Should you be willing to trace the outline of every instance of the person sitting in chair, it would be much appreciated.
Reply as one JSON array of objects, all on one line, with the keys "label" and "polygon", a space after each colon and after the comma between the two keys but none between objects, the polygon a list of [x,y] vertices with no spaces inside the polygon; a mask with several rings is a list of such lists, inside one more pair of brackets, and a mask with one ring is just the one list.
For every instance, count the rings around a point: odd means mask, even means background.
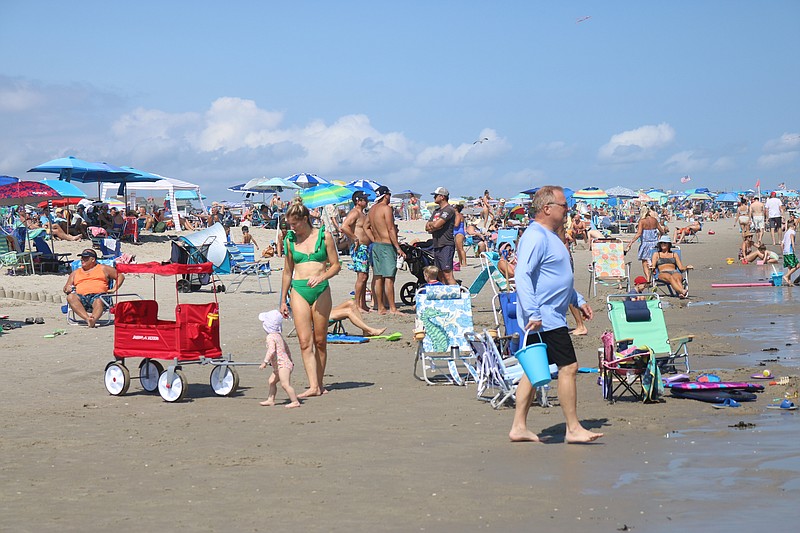
[{"label": "person sitting in chair", "polygon": [[683,266],[679,255],[672,251],[672,244],[668,235],[664,235],[659,240],[657,244],[657,250],[653,255],[651,263],[653,267],[658,273],[658,279],[669,284],[682,300],[688,298],[688,290],[684,290],[683,283],[682,272],[694,268],[690,265]]},{"label": "person sitting in chair", "polygon": [[80,253],[81,267],[71,272],[63,289],[67,297],[67,302],[76,315],[87,323],[90,328],[95,327],[97,321],[103,313],[104,307],[101,297],[111,291],[111,281],[117,289],[122,285],[125,276],[118,273],[115,268],[97,263],[97,253],[92,249],[85,249]]},{"label": "person sitting in chair", "polygon": [[701,226],[699,221],[695,219],[690,219],[689,224],[682,228],[676,228],[673,240],[678,244],[682,243],[686,236],[694,234],[701,230]]}]

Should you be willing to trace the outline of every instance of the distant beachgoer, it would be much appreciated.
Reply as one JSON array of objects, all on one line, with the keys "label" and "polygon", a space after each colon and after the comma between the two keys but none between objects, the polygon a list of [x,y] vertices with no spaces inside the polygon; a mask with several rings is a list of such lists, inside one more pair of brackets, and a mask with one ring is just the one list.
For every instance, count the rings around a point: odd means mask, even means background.
[{"label": "distant beachgoer", "polygon": [[465,219],[462,214],[463,205],[457,203],[454,207],[456,212],[455,221],[455,225],[453,231],[456,252],[459,258],[459,261],[462,267],[467,266],[467,257],[464,245],[466,237]]},{"label": "distant beachgoer", "polygon": [[751,260],[747,258],[756,251],[755,246],[753,242],[753,233],[749,232],[743,234],[743,242],[738,253],[738,259],[744,264],[746,264]]},{"label": "distant beachgoer", "polygon": [[777,245],[776,238],[776,230],[778,233],[778,238],[780,241],[780,234],[782,226],[782,218],[784,207],[781,199],[777,197],[776,193],[774,191],[770,193],[770,197],[765,204],[766,213],[769,220],[769,227],[773,242],[772,245]]},{"label": "distant beachgoer", "polygon": [[677,228],[674,235],[673,239],[677,245],[682,243],[686,236],[694,234],[701,230],[701,226],[698,220],[690,217],[688,225],[682,228]]},{"label": "distant beachgoer", "polygon": [[[744,240],[744,234],[750,232],[751,219],[750,216],[750,208],[746,199],[742,199],[737,209],[737,222],[739,225],[743,240]],[[675,240],[678,242],[676,236]]]},{"label": "distant beachgoer", "polygon": [[247,245],[248,244],[253,244],[255,249],[259,249],[259,246],[253,236],[250,234],[249,227],[245,225],[241,225],[242,237],[242,243]]},{"label": "distant beachgoer", "polygon": [[352,268],[356,274],[356,279],[354,289],[354,298],[358,307],[364,312],[369,312],[369,307],[366,301],[367,283],[369,279],[369,247],[372,243],[372,232],[368,216],[365,211],[368,204],[368,199],[366,193],[362,191],[355,191],[351,197],[354,207],[343,220],[341,227],[342,231],[351,242],[350,254],[352,259]]},{"label": "distant beachgoer", "polygon": [[630,250],[635,242],[639,239],[641,239],[637,256],[641,263],[644,275],[647,280],[651,280],[651,273],[653,266],[651,262],[653,255],[657,248],[657,244],[659,237],[667,231],[649,207],[645,207],[642,211],[642,215],[637,225],[637,231],[627,246],[626,252]]},{"label": "distant beachgoer", "polygon": [[751,202],[749,212],[751,219],[751,223],[753,230],[755,233],[755,241],[759,246],[762,242],[763,236],[765,229],[765,205],[758,196]]},{"label": "distant beachgoer", "polygon": [[404,255],[400,247],[392,209],[390,205],[391,191],[387,186],[380,186],[376,191],[376,198],[368,214],[373,239],[372,248],[372,256],[373,278],[374,285],[373,296],[379,314],[387,314],[387,307],[390,314],[400,314],[396,307],[394,290],[397,271],[397,255]]},{"label": "distant beachgoer", "polygon": [[291,384],[291,374],[294,367],[289,347],[282,335],[282,326],[283,316],[279,310],[268,311],[257,315],[267,335],[266,340],[267,347],[265,357],[259,368],[263,370],[269,365],[274,369],[268,381],[268,398],[259,404],[263,406],[274,406],[275,402],[278,381],[291,400],[285,407],[290,408],[300,407],[300,403],[294,389]]},{"label": "distant beachgoer", "polygon": [[791,277],[800,267],[800,265],[794,252],[795,236],[795,222],[793,221],[787,223],[787,229],[784,234],[782,242],[783,252],[783,263],[787,271],[784,276],[784,281],[787,285],[791,283]]},{"label": "distant beachgoer", "polygon": [[487,229],[489,224],[489,220],[491,216],[491,205],[490,203],[491,199],[488,188],[484,193],[480,201],[481,213],[481,217],[483,221],[483,225],[484,229]]}]

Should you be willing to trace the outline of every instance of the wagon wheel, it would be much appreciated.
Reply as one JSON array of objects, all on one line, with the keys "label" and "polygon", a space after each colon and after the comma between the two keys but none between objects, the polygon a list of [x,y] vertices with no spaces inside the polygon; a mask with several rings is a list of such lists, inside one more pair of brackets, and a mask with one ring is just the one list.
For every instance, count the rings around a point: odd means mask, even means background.
[{"label": "wagon wheel", "polygon": [[417,283],[413,282],[408,282],[401,287],[400,294],[400,298],[402,302],[406,305],[414,305],[415,301],[415,295],[417,288]]},{"label": "wagon wheel", "polygon": [[144,390],[148,392],[155,392],[158,388],[158,382],[160,374],[164,371],[163,366],[157,361],[149,359],[144,359],[139,367],[139,374],[140,382]]},{"label": "wagon wheel", "polygon": [[168,385],[167,380],[168,372],[165,371],[160,374],[158,381],[158,389],[161,396],[164,400],[171,403],[182,400],[188,388],[188,383],[182,371],[176,369],[173,373],[173,378],[172,383]]},{"label": "wagon wheel", "polygon": [[128,370],[122,362],[112,362],[106,366],[104,378],[105,386],[109,394],[116,396],[124,395],[127,392],[130,385],[130,375]]},{"label": "wagon wheel", "polygon": [[230,396],[238,389],[239,379],[238,373],[235,368],[226,365],[224,366],[220,365],[214,367],[210,375],[210,383],[213,390],[218,396]]},{"label": "wagon wheel", "polygon": [[181,279],[177,281],[176,286],[178,291],[184,293],[190,293],[192,290],[192,286],[188,279]]},{"label": "wagon wheel", "polygon": [[216,287],[216,291],[219,292],[225,292],[226,288],[224,284],[220,284]]}]

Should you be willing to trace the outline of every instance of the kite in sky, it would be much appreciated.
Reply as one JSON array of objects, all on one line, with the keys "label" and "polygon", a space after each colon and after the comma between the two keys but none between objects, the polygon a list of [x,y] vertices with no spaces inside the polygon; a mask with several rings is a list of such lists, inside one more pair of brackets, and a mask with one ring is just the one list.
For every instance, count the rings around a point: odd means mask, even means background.
[{"label": "kite in sky", "polygon": [[576,21],[576,24],[589,20],[592,17],[590,16],[585,16],[580,18],[579,17]]},{"label": "kite in sky", "polygon": [[685,176],[680,179],[681,183],[687,183],[692,180],[691,179],[688,175],[686,176]]}]

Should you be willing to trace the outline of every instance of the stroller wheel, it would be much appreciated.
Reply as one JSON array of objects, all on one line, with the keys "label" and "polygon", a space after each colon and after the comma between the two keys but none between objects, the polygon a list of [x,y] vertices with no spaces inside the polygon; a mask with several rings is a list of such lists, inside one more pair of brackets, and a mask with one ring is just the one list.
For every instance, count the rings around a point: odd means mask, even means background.
[{"label": "stroller wheel", "polygon": [[192,291],[192,286],[189,280],[183,279],[177,281],[176,286],[178,291],[184,293],[188,293]]},{"label": "stroller wheel", "polygon": [[414,305],[415,301],[415,295],[418,285],[414,282],[408,282],[401,287],[400,294],[400,298],[402,302],[406,305]]},{"label": "stroller wheel", "polygon": [[217,292],[225,292],[226,288],[224,284],[221,284],[216,287]]}]

